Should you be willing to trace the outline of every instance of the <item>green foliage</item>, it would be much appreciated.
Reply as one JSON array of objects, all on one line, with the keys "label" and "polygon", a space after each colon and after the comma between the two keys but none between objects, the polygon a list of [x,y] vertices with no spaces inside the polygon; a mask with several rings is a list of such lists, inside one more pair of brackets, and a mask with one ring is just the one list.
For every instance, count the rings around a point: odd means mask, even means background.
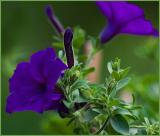
[{"label": "green foliage", "polygon": [[116,58],[115,60],[108,63],[108,70],[110,74],[106,79],[106,82],[103,84],[95,84],[91,83],[85,78],[87,74],[93,71],[93,68],[84,69],[82,65],[77,65],[65,71],[64,76],[59,80],[58,85],[64,92],[65,98],[63,101],[64,105],[69,109],[69,113],[65,116],[71,118],[70,123],[74,124],[75,129],[73,130],[77,134],[105,134],[110,133],[112,134],[108,128],[112,128],[113,132],[119,134],[129,134],[129,124],[133,121],[139,119],[134,115],[133,111],[140,107],[132,104],[129,104],[120,99],[117,95],[119,91],[129,83],[130,79],[129,77],[125,77],[130,69],[128,68],[122,69],[120,66],[120,59]]},{"label": "green foliage", "polygon": [[73,44],[76,49],[81,48],[82,48],[84,44],[86,39],[86,35],[85,31],[78,26],[74,28],[74,33]]},{"label": "green foliage", "polygon": [[122,79],[117,82],[116,90],[119,90],[125,86],[130,82],[131,78],[127,77],[127,78]]},{"label": "green foliage", "polygon": [[150,135],[158,135],[159,133],[159,122],[158,121],[152,124],[146,116],[144,119],[145,122],[143,124],[146,129],[147,134]]},{"label": "green foliage", "polygon": [[143,45],[135,49],[135,52],[137,56],[141,58],[146,59],[154,60],[158,62],[159,58],[159,50],[158,52],[159,48],[158,50],[159,46],[158,47],[159,43],[159,39],[157,38],[152,38],[148,40],[147,43],[146,43]]},{"label": "green foliage", "polygon": [[[146,85],[138,86],[134,82],[134,77],[130,84],[131,78],[127,76],[130,69],[130,67],[125,68],[121,68],[121,63],[120,59],[116,58],[116,59],[107,63],[109,75],[106,76],[106,80],[103,84],[91,83],[87,80],[87,76],[96,69],[88,66],[91,61],[93,57],[103,46],[99,46],[100,43],[98,39],[91,36],[86,33],[83,29],[79,27],[75,27],[73,30],[74,35],[73,38],[73,48],[74,52],[75,66],[65,71],[63,77],[58,81],[57,85],[62,91],[64,95],[62,102],[68,110],[68,112],[64,114],[64,118],[69,118],[68,125],[73,125],[73,132],[76,134],[121,134],[125,135],[134,134],[158,134],[158,130],[157,123],[153,122],[153,125],[145,117],[145,122],[137,126],[137,122],[142,121],[143,115],[136,114],[142,111],[142,106],[136,104],[135,99],[135,95],[132,94],[133,99],[133,103],[128,103],[123,100],[119,97],[119,93],[129,84],[128,88],[137,89],[146,89]],[[64,49],[63,37],[53,37],[54,39],[53,46],[59,49],[58,56],[66,63],[66,59]],[[155,54],[157,47],[153,46],[149,46],[147,47],[142,47],[138,49],[142,52],[139,56],[147,56],[150,58],[156,58]],[[147,82],[148,85],[148,81],[143,81],[144,83]],[[136,77],[135,81],[136,80],[139,82]]]}]

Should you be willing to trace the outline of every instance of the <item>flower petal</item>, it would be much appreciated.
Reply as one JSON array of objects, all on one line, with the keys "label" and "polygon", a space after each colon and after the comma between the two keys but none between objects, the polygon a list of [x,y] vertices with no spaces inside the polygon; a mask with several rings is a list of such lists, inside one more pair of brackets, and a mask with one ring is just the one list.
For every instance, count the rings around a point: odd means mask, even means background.
[{"label": "flower petal", "polygon": [[30,64],[27,62],[22,62],[18,64],[16,70],[15,70],[13,75],[10,79],[9,81],[10,89],[11,94],[12,92],[16,92],[18,93],[25,88],[25,89],[29,89],[30,91],[30,86],[35,85],[39,84],[38,83],[32,76],[29,70],[30,70]]},{"label": "flower petal", "polygon": [[118,33],[115,26],[113,25],[108,25],[110,26],[105,26],[100,34],[100,39],[101,43],[104,43],[110,40],[117,34],[118,34]]},{"label": "flower petal", "polygon": [[45,109],[46,105],[52,101],[52,92],[47,90],[44,85],[38,82],[33,78],[31,73],[30,64],[26,62],[25,62],[18,64],[16,69],[13,75],[10,80],[10,94],[7,99],[6,111],[10,113],[19,111],[30,110],[38,112],[43,112]]},{"label": "flower petal", "polygon": [[32,73],[37,80],[41,82],[44,82],[44,78],[43,75],[44,71],[44,67],[45,63],[46,63],[51,60],[55,60],[56,56],[56,55],[53,49],[52,48],[48,48],[44,50],[42,50],[40,51],[35,53],[31,56],[30,61],[32,69]]},{"label": "flower petal", "polygon": [[119,21],[119,23],[125,23],[129,21],[136,19],[134,18],[144,17],[144,11],[142,9],[135,5],[127,3],[128,2],[121,2],[113,3],[112,1],[112,7],[114,8],[115,20],[115,21]]},{"label": "flower petal", "polygon": [[[36,111],[37,112],[41,112],[39,113],[43,112],[43,106],[42,102],[39,97],[34,98],[34,99],[33,101],[31,97],[33,97],[31,94],[31,96],[27,94],[23,95],[25,94],[18,94],[14,93],[9,96],[8,97],[7,101],[6,112],[10,113],[15,112],[23,111],[28,110]],[[26,97],[23,96],[27,95],[26,96]]]},{"label": "flower petal", "polygon": [[158,32],[153,26],[150,21],[148,21],[145,19],[144,12],[141,8],[133,4],[123,1],[105,1],[107,2],[101,1],[96,2],[97,5],[100,9],[103,14],[104,14],[108,21],[108,25],[105,27],[104,28],[100,35],[101,44],[102,43],[104,43],[110,40],[115,36],[118,34],[123,33],[141,35],[148,35],[157,36],[159,35]]},{"label": "flower petal", "polygon": [[44,72],[44,76],[46,79],[48,87],[49,90],[53,90],[54,86],[52,85],[55,85],[58,79],[61,75],[64,70],[68,68],[67,67],[59,58],[54,59],[56,60],[52,60],[48,61],[44,67],[45,67]]},{"label": "flower petal", "polygon": [[157,32],[156,31],[153,27],[151,22],[148,20],[143,19],[145,18],[139,18],[137,19],[132,21],[127,24],[123,27],[122,28],[120,31],[122,33],[132,34],[139,35],[152,35],[157,36]]}]

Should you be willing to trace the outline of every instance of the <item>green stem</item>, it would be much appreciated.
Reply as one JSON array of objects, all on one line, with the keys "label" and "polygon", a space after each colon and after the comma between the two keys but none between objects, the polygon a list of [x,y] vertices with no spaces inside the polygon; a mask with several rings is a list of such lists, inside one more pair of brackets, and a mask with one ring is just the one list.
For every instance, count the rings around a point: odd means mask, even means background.
[{"label": "green stem", "polygon": [[105,129],[108,123],[109,119],[109,117],[107,117],[107,118],[103,125],[96,133],[97,134],[99,134],[101,131]]},{"label": "green stem", "polygon": [[145,126],[140,126],[132,125],[129,127],[134,128],[134,127],[137,128],[145,128]]}]

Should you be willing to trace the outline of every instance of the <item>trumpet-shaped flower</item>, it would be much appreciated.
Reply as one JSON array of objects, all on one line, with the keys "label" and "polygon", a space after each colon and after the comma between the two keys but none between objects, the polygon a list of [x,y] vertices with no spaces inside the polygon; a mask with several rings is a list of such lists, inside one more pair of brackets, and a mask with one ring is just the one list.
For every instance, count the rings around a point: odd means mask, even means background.
[{"label": "trumpet-shaped flower", "polygon": [[31,62],[22,62],[18,64],[16,69],[14,72],[13,76],[9,79],[10,94],[7,99],[6,111],[10,113],[15,112],[17,112],[27,110],[31,110],[36,112],[40,112],[40,113],[46,110],[58,110],[62,107],[63,108],[60,102],[60,101],[63,97],[63,93],[56,87],[56,83],[57,81],[60,77],[62,73],[68,67],[58,58],[57,58],[55,53],[53,49],[51,48],[47,48],[47,49],[37,52],[31,56],[30,61]]},{"label": "trumpet-shaped flower", "polygon": [[97,1],[96,3],[99,8],[108,21],[108,25],[105,26],[100,35],[101,44],[102,43],[104,43],[108,41],[118,34],[122,33],[125,34],[144,35],[148,35],[157,36],[159,35],[157,30],[155,29],[150,21],[145,19],[144,12],[141,8],[133,4],[123,1],[105,1],[107,2],[101,1]]}]

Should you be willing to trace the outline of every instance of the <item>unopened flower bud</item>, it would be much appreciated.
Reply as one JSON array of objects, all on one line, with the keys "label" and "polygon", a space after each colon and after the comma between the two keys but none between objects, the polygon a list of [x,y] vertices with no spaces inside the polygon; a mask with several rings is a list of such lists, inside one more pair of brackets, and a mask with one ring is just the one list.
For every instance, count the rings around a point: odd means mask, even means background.
[{"label": "unopened flower bud", "polygon": [[73,33],[71,29],[72,28],[68,28],[65,30],[64,37],[64,44],[66,55],[68,67],[71,68],[73,65],[74,67],[74,57],[73,53],[72,46]]}]

